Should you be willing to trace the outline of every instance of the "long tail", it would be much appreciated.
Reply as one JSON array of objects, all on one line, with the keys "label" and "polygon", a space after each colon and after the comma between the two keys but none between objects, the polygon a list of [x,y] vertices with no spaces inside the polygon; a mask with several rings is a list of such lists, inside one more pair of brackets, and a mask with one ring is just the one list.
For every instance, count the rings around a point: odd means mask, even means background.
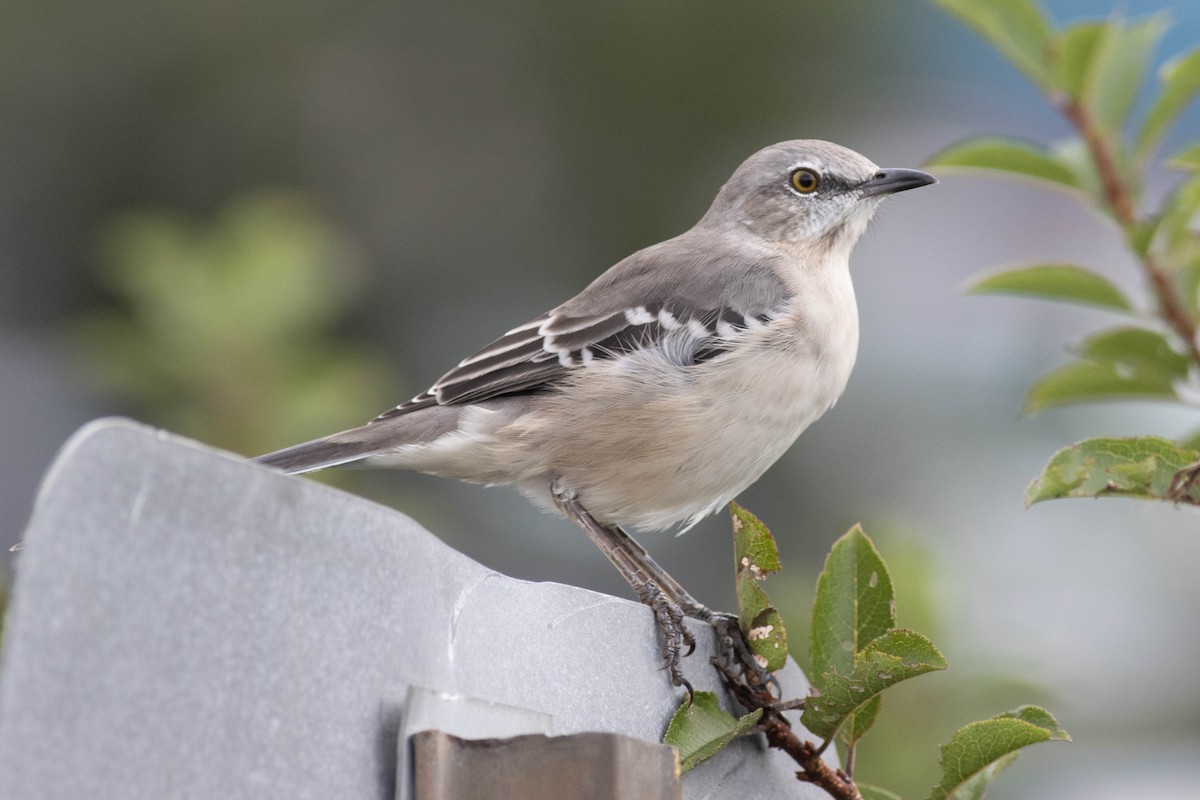
[{"label": "long tail", "polygon": [[299,474],[352,463],[380,454],[393,453],[407,445],[415,445],[429,442],[455,429],[463,407],[431,406],[388,418],[382,418],[372,423],[260,456],[252,460],[258,463],[281,469],[291,474]]},{"label": "long tail", "polygon": [[290,474],[299,474],[352,463],[373,455],[379,451],[378,443],[348,440],[341,438],[355,431],[347,431],[335,435],[286,448],[254,458],[255,462],[268,466],[279,468]]}]

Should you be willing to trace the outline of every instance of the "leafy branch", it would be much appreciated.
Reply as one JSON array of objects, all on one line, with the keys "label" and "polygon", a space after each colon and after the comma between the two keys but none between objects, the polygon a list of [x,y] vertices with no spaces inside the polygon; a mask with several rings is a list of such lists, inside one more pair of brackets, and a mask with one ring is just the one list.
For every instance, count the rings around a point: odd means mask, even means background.
[{"label": "leafy branch", "polygon": [[[736,569],[739,606],[738,624],[760,669],[734,669],[727,658],[713,659],[732,697],[747,712],[737,717],[722,709],[717,695],[701,691],[682,704],[670,722],[663,740],[679,748],[684,772],[714,755],[739,735],[764,734],[768,745],[786,753],[799,765],[798,780],[818,786],[836,800],[895,800],[897,796],[886,790],[857,783],[854,778],[855,749],[875,723],[884,691],[905,680],[947,667],[938,649],[920,633],[896,627],[896,610],[892,579],[882,558],[863,530],[857,525],[834,544],[818,581],[813,608],[809,650],[813,685],[805,699],[783,701],[777,697],[770,673],[783,667],[787,659],[787,636],[781,619],[759,583],[779,568],[778,552],[769,530],[743,507],[732,504]],[[943,779],[929,794],[929,800],[981,797],[998,773],[1014,759],[1019,749],[1037,742],[1068,738],[1048,711],[1025,705],[1013,711],[962,727],[942,749]],[[844,767],[838,769],[825,761],[825,753],[840,743]],[[785,715],[800,710],[800,727]]]},{"label": "leafy branch", "polygon": [[[1192,225],[1200,209],[1200,144],[1192,144],[1164,162],[1185,175],[1155,212],[1141,212],[1140,192],[1152,161],[1168,131],[1200,92],[1200,47],[1169,62],[1160,71],[1157,91],[1139,125],[1130,126],[1130,117],[1156,46],[1167,26],[1162,15],[1131,22],[1118,17],[1056,26],[1035,0],[931,0],[979,33],[1037,86],[1071,126],[1073,136],[1047,146],[996,136],[976,139],[950,147],[930,160],[932,168],[981,170],[1002,173],[1069,191],[1113,221],[1147,285],[1149,298],[1140,309],[1104,277],[1077,265],[1037,264],[986,275],[969,289],[977,293],[1011,293],[1094,306],[1133,315],[1150,324],[1119,327],[1092,336],[1076,349],[1078,359],[1042,377],[1031,388],[1025,404],[1026,411],[1095,400],[1150,399],[1195,404],[1200,358],[1197,328],[1200,309],[1200,236]],[[1193,433],[1180,444],[1153,437],[1087,440],[1058,453],[1027,492],[1027,502],[1070,496],[1128,496],[1200,504],[1198,436]]]},{"label": "leafy branch", "polygon": [[[1135,202],[1120,171],[1109,140],[1096,123],[1087,106],[1079,100],[1063,94],[1052,96],[1052,102],[1073,126],[1084,142],[1100,177],[1104,202],[1121,229],[1131,250],[1137,253],[1137,236],[1147,221],[1138,219],[1135,214]],[[1160,304],[1162,316],[1183,344],[1193,364],[1200,368],[1200,348],[1197,344],[1195,319],[1181,300],[1170,269],[1162,263],[1158,253],[1148,250],[1140,253],[1142,266]]]}]

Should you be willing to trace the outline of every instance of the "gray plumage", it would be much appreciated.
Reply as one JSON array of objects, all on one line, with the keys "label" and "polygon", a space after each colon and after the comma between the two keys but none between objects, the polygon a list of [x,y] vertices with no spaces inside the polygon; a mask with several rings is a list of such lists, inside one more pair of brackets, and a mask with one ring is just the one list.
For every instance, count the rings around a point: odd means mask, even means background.
[{"label": "gray plumage", "polygon": [[[554,508],[550,486],[565,487],[599,523],[654,529],[692,523],[720,508],[759,477],[840,396],[854,364],[858,341],[858,317],[848,267],[849,253],[884,195],[932,182],[929,176],[910,170],[882,170],[861,155],[831,143],[809,140],[774,144],[747,159],[720,190],[706,215],[687,233],[637,252],[617,264],[571,300],[502,336],[449,371],[427,391],[361,427],[261,457],[259,462],[296,473],[353,462],[409,469],[491,485],[514,485],[545,507]],[[812,171],[816,188],[803,192],[792,183],[798,170]]]}]

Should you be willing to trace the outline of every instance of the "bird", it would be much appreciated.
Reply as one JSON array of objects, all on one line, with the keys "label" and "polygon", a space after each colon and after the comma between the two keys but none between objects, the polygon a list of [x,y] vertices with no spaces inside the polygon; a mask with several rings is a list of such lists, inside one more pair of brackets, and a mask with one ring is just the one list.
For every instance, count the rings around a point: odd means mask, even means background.
[{"label": "bird", "polygon": [[937,182],[919,169],[881,168],[853,150],[822,140],[792,140],[762,148],[737,167],[698,222],[684,233],[626,256],[568,301],[512,329],[457,364],[426,390],[359,427],[260,456],[257,462],[293,474],[346,465],[401,468],[482,484],[514,486],[543,508],[559,512],[580,527],[612,562],[656,619],[671,683],[691,691],[679,662],[696,644],[682,619],[706,620],[728,637],[728,616],[709,611],[658,565],[625,528],[644,531],[684,530],[730,503],[785,453],[804,430],[833,406],[845,388],[858,352],[859,320],[848,260],[881,200],[892,194]]}]

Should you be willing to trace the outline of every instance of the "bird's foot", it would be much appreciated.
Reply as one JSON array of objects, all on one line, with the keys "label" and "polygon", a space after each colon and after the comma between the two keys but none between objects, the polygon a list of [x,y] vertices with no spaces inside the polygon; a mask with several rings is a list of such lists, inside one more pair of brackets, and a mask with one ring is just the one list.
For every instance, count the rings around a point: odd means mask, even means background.
[{"label": "bird's foot", "polygon": [[735,674],[752,687],[774,687],[778,690],[778,681],[772,674],[766,671],[757,655],[753,652],[748,641],[741,628],[738,616],[725,612],[716,612],[701,606],[692,616],[707,622],[713,627],[717,634],[717,655],[712,659],[720,672],[727,677]]},{"label": "bird's foot", "polygon": [[694,651],[696,643],[694,638],[684,623],[685,616],[683,610],[662,592],[660,588],[652,583],[647,582],[637,589],[638,598],[653,611],[662,640],[662,655],[664,662],[664,667],[668,672],[672,685],[684,688],[690,699],[694,694],[693,686],[683,677],[680,665],[681,659]]},{"label": "bird's foot", "polygon": [[1200,462],[1196,462],[1179,470],[1172,479],[1167,492],[1167,499],[1176,503],[1188,502],[1190,493],[1200,476]]}]

